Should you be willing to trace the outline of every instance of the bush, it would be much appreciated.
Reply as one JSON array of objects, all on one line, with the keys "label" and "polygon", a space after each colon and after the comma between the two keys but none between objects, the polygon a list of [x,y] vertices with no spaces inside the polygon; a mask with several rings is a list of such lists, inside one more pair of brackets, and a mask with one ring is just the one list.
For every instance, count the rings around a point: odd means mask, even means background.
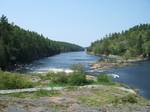
[{"label": "bush", "polygon": [[68,84],[73,85],[74,85],[78,86],[87,84],[88,80],[87,82],[86,75],[82,74],[79,72],[75,72],[73,73],[69,76],[68,77]]},{"label": "bush", "polygon": [[49,80],[50,80],[50,84],[54,85],[55,84],[61,84],[62,85],[67,84],[67,79],[68,81],[67,77],[69,77],[65,74],[67,73],[61,72],[58,73],[50,72],[48,73],[44,76],[42,76],[42,79],[46,80],[44,79]]},{"label": "bush", "polygon": [[86,79],[85,70],[83,66],[84,65],[79,64],[75,64],[74,66],[73,64],[71,68],[74,72],[69,75],[68,80],[68,84],[70,85],[77,86],[81,86],[86,84],[90,84],[94,82],[90,80],[88,80]]},{"label": "bush", "polygon": [[0,89],[15,89],[30,88],[34,86],[34,85],[26,76],[19,74],[7,72],[4,72],[0,71]]},{"label": "bush", "polygon": [[99,74],[101,75],[97,75],[97,81],[100,83],[108,83],[112,82],[110,78],[111,77],[106,74]]},{"label": "bush", "polygon": [[53,85],[62,85],[60,86],[65,85],[78,86],[88,84],[93,83],[93,81],[89,80],[86,79],[85,71],[83,66],[79,64],[75,64],[77,65],[73,65],[72,68],[72,70],[75,72],[67,74],[63,72],[55,73],[51,72],[46,74],[47,75],[40,77],[43,79],[48,78],[46,79],[50,80],[50,84]]},{"label": "bush", "polygon": [[70,74],[60,73],[54,73],[56,74],[52,73],[54,74],[49,73],[44,77],[47,77],[48,76],[50,81],[50,85],[56,85],[54,86],[58,85],[62,85],[60,86],[65,85],[78,86],[88,84],[93,83],[93,81],[89,80],[86,79],[86,75],[81,73],[82,72],[76,72],[78,71],[71,73]]}]

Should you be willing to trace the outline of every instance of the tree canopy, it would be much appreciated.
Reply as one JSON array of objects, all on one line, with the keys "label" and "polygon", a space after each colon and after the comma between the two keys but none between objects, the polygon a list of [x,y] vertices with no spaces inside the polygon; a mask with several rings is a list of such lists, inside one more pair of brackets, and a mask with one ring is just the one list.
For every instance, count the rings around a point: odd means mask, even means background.
[{"label": "tree canopy", "polygon": [[65,42],[54,41],[49,39],[41,34],[39,34],[36,32],[25,30],[16,25],[15,26],[12,22],[10,25],[6,16],[2,15],[2,16],[0,19],[0,68],[3,69],[9,68],[9,66],[20,64],[27,63],[40,58],[50,56],[63,52],[75,51],[79,51],[83,50],[83,48],[77,45]]},{"label": "tree canopy", "polygon": [[110,54],[123,56],[128,57],[136,57],[140,56],[145,57],[150,57],[150,24],[139,24],[141,25],[137,25],[129,29],[130,30],[123,31],[120,33],[114,33],[107,35],[103,38],[92,43],[90,47],[87,48],[88,52],[93,52],[95,54],[99,54],[97,55],[103,54],[108,55]]}]

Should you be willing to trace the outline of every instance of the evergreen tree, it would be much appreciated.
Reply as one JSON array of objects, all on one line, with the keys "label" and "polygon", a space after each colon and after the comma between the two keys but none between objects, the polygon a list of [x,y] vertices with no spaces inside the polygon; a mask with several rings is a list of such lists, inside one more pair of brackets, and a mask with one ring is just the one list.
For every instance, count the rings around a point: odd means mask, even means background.
[{"label": "evergreen tree", "polygon": [[18,64],[28,63],[34,60],[44,57],[50,56],[63,52],[75,51],[79,51],[83,50],[83,48],[77,45],[69,43],[56,41],[51,40],[45,37],[44,36],[32,31],[26,30],[23,29],[18,26],[9,23],[7,17],[3,15],[2,16],[0,19],[0,68],[3,69],[10,69],[8,68]]},{"label": "evergreen tree", "polygon": [[95,42],[91,44],[91,45],[87,50],[96,54],[101,54],[110,55],[108,54],[119,55],[128,58],[140,56],[146,57],[144,56],[150,57],[150,24],[139,24],[141,25],[133,26],[135,27],[128,29],[130,30],[123,31],[120,33],[116,33],[110,34],[104,37],[103,39],[95,41]]}]

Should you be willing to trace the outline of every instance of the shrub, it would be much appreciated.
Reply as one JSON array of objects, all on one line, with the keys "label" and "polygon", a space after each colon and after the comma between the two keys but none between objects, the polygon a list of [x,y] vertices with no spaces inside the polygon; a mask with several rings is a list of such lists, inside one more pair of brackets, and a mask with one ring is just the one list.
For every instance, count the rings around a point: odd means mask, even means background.
[{"label": "shrub", "polygon": [[62,85],[60,86],[65,85],[78,86],[88,84],[93,82],[91,81],[86,79],[86,75],[81,73],[81,72],[76,71],[76,72],[71,73],[67,75],[64,73],[49,74],[50,85]]},{"label": "shrub", "polygon": [[61,73],[48,73],[47,76],[49,79],[51,84],[67,84],[68,80],[67,82],[68,78],[67,79],[68,76],[63,72],[59,72]]},{"label": "shrub", "polygon": [[92,83],[94,82],[90,80],[87,80],[86,78],[85,71],[83,66],[80,64],[75,64],[77,65],[73,65],[72,68],[74,72],[72,73],[67,74],[63,72],[55,73],[52,72],[48,73],[44,76],[42,76],[43,79],[48,78],[46,79],[50,80],[50,85],[62,85],[60,86],[65,85],[78,86],[87,84]]},{"label": "shrub", "polygon": [[78,86],[87,84],[87,82],[86,75],[82,74],[79,72],[75,72],[71,74],[68,78],[68,84],[73,85],[74,85]]},{"label": "shrub", "polygon": [[30,79],[25,76],[20,74],[19,74],[7,72],[4,72],[0,71],[0,89],[17,89],[26,88],[30,88],[34,86],[34,84],[29,80]]},{"label": "shrub", "polygon": [[97,81],[100,83],[108,83],[112,82],[110,78],[111,77],[106,74],[99,74],[101,75],[97,75]]}]

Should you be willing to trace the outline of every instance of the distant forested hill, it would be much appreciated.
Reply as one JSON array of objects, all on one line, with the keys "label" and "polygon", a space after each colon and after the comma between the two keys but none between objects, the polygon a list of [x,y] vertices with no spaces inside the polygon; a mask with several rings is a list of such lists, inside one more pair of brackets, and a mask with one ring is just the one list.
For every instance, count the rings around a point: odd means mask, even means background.
[{"label": "distant forested hill", "polygon": [[120,33],[115,33],[107,35],[103,38],[92,43],[90,47],[87,49],[89,53],[90,52],[91,52],[95,54],[103,54],[108,55],[110,54],[123,56],[128,58],[141,56],[142,57],[150,57],[150,24],[141,24],[136,26],[135,26],[129,29],[130,30],[123,31]]},{"label": "distant forested hill", "polygon": [[2,16],[0,19],[0,68],[3,69],[10,68],[8,67],[14,65],[18,64],[27,63],[40,58],[50,56],[63,52],[75,51],[79,51],[83,50],[83,48],[77,45],[64,42],[54,41],[44,37],[44,36],[32,31],[22,29],[22,28],[13,24],[8,23],[8,18],[7,20],[6,16],[2,15]]}]

